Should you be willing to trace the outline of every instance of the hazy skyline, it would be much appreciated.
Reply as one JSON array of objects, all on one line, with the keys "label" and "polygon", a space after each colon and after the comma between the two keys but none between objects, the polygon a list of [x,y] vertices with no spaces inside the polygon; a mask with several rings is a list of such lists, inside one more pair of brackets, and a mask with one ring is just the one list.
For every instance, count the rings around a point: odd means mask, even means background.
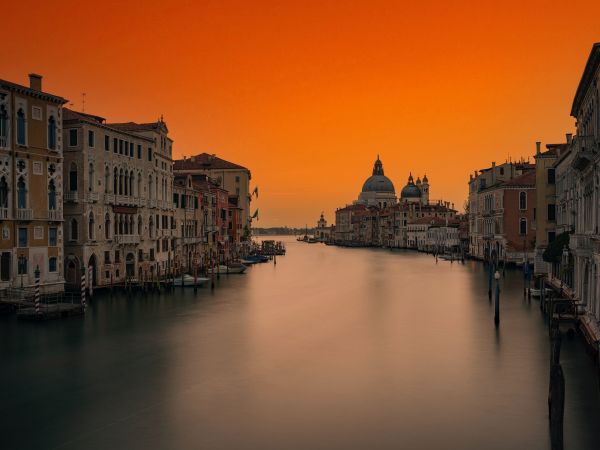
[{"label": "hazy skyline", "polygon": [[[12,3],[3,6],[8,19],[2,49],[2,78],[26,85],[29,71],[44,75],[44,90],[66,97],[80,111],[82,91],[86,93],[86,112],[106,117],[110,121],[151,121],[163,114],[174,140],[174,158],[208,151],[250,168],[261,195],[251,209],[260,208],[259,227],[313,225],[322,210],[332,223],[334,209],[356,199],[378,153],[398,194],[411,171],[415,177],[427,173],[431,184],[431,198],[453,201],[460,210],[466,197],[468,174],[493,162],[533,155],[537,139],[545,143],[563,142],[565,133],[574,131],[574,121],[569,115],[571,103],[592,44],[599,40],[595,18],[600,11],[598,1],[548,2],[461,2],[425,1],[403,5],[399,2],[127,2],[61,2],[56,4]],[[22,21],[28,21],[27,36],[21,31]]]}]

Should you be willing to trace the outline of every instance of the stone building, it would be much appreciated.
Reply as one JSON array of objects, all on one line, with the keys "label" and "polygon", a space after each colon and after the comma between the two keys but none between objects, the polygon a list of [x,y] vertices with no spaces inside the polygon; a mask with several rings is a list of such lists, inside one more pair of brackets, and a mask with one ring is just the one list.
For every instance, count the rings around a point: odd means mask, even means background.
[{"label": "stone building", "polygon": [[176,174],[205,175],[216,181],[220,188],[228,192],[228,202],[236,207],[240,208],[240,227],[242,236],[240,239],[246,242],[250,235],[251,216],[250,207],[252,194],[250,188],[251,173],[249,169],[240,165],[222,159],[213,154],[203,153],[197,155],[174,161],[174,170]]},{"label": "stone building", "polygon": [[556,196],[556,174],[554,166],[558,159],[566,150],[567,144],[550,144],[546,145],[547,151],[541,152],[541,143],[537,141],[535,158],[536,166],[536,225],[535,232],[536,236],[535,245],[535,252],[534,269],[536,274],[549,274],[551,270],[550,266],[543,258],[543,254],[549,243],[553,242],[556,236],[556,220],[557,212],[556,205],[557,201]]},{"label": "stone building", "polygon": [[172,265],[173,226],[171,144],[166,126],[162,121],[146,124],[111,124],[101,117],[65,109],[64,130],[64,177],[67,181],[65,191],[65,277],[68,284],[77,285],[82,267],[92,267],[92,283],[97,286],[105,286],[131,279],[148,280],[170,273]]},{"label": "stone building", "polygon": [[592,49],[576,92],[570,113],[576,120],[576,135],[569,141],[568,150],[556,163],[557,186],[556,191],[559,213],[558,217],[557,232],[571,233],[567,244],[563,248],[564,253],[560,266],[560,272],[556,273],[572,290],[573,297],[580,300],[588,315],[589,321],[584,320],[584,326],[590,323],[597,332],[600,319],[600,197],[600,113],[599,109],[600,87],[600,43],[595,43]]},{"label": "stone building", "polygon": [[[212,202],[205,200],[205,193],[193,180],[191,175],[180,175],[174,177],[173,186],[174,228],[174,239],[175,243],[173,249],[175,273],[179,275],[183,273],[192,273],[194,269],[204,264],[206,254],[208,250],[208,239],[206,239],[207,227],[209,227],[209,218],[213,218],[210,207]],[[204,211],[206,210],[206,221]]]},{"label": "stone building", "polygon": [[0,288],[27,286],[33,286],[36,269],[40,271],[41,292],[55,292],[64,290],[63,266],[63,199],[63,105],[67,102],[63,98],[43,91],[41,75],[29,74],[29,87],[0,79]]},{"label": "stone building", "polygon": [[[483,259],[490,257],[492,250],[496,250],[496,256],[500,246],[500,241],[504,240],[502,228],[507,207],[518,208],[514,211],[520,211],[519,205],[510,204],[505,207],[503,201],[504,190],[501,186],[507,182],[530,172],[534,174],[535,180],[535,166],[525,161],[507,162],[497,166],[495,162],[487,168],[470,175],[469,184],[468,209],[469,231],[469,253],[472,257]],[[526,201],[530,194],[530,185],[526,190],[524,204],[532,217],[527,223],[526,228],[532,228],[533,214],[535,206],[535,198]],[[513,210],[510,214],[514,214]]]}]

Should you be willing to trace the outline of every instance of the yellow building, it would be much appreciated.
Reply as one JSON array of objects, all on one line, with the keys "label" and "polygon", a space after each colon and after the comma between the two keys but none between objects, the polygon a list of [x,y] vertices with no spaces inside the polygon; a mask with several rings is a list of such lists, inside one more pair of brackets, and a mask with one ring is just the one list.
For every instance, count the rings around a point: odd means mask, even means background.
[{"label": "yellow building", "polygon": [[42,76],[30,73],[28,87],[0,79],[0,288],[33,286],[35,273],[39,269],[42,292],[62,291],[64,287],[62,260],[63,235],[62,198],[63,187],[62,174],[62,107],[67,101],[61,97],[42,91]]}]

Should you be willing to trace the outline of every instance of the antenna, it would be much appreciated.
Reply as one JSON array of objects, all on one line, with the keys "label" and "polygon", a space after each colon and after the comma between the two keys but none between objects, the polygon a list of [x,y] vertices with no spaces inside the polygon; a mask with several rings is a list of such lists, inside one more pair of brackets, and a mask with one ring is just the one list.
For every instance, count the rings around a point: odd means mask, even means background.
[{"label": "antenna", "polygon": [[82,112],[85,112],[85,104],[86,94],[84,91],[82,94]]}]

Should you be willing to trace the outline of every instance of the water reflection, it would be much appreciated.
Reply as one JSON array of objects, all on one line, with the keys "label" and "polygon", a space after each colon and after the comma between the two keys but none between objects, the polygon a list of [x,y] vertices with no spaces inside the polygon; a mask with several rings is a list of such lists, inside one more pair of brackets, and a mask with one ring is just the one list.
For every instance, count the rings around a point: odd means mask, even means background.
[{"label": "water reflection", "polygon": [[[3,319],[0,323],[2,400],[0,431],[2,448],[124,449],[129,448],[161,449],[232,448],[281,449],[398,449],[462,448],[466,449],[549,448],[547,410],[549,349],[547,331],[534,301],[523,300],[521,273],[508,271],[502,280],[500,328],[493,327],[494,304],[488,300],[486,274],[480,263],[452,264],[411,252],[338,248],[298,243],[289,239],[287,255],[274,264],[253,266],[246,275],[222,277],[215,292],[176,291],[172,296],[95,296],[85,321],[76,319],[39,326]],[[600,402],[592,365],[578,339],[565,339],[562,356],[567,384],[565,423],[566,448],[575,449],[599,448],[600,440],[595,428],[600,418]]]}]

